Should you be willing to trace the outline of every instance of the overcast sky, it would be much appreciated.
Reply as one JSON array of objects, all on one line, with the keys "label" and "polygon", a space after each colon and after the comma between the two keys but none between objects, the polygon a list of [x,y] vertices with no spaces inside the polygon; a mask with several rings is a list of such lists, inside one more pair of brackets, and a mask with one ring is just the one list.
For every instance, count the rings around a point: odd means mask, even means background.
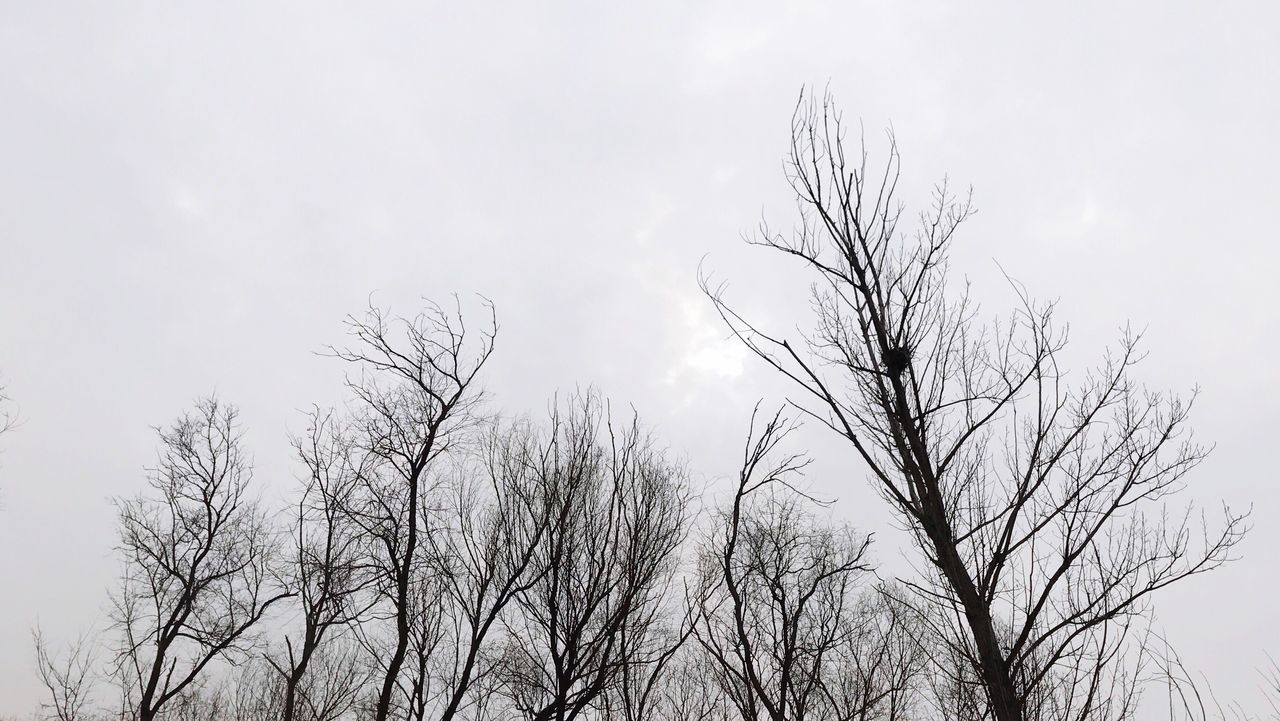
[{"label": "overcast sky", "polygon": [[[752,403],[781,401],[783,387],[729,341],[695,283],[700,260],[762,326],[785,330],[802,321],[807,280],[740,240],[763,217],[785,229],[795,217],[782,171],[792,107],[802,85],[826,86],[875,143],[892,124],[903,154],[905,200],[916,201],[941,177],[972,188],[979,212],[958,235],[954,265],[994,313],[1007,301],[995,262],[1043,298],[1056,298],[1073,334],[1073,358],[1096,359],[1126,320],[1148,331],[1144,377],[1155,387],[1203,391],[1192,424],[1217,450],[1191,480],[1195,499],[1255,509],[1241,561],[1165,595],[1159,621],[1192,665],[1208,674],[1221,696],[1253,703],[1265,649],[1280,655],[1275,549],[1280,542],[1280,493],[1272,459],[1280,407],[1276,221],[1280,184],[1280,11],[1273,2],[1029,3],[364,3],[70,3],[6,1],[0,11],[0,371],[21,412],[22,426],[0,439],[0,713],[27,713],[38,700],[28,633],[37,620],[60,641],[101,621],[115,573],[113,496],[139,491],[155,448],[153,431],[210,391],[240,405],[262,484],[283,492],[293,480],[286,433],[302,429],[300,408],[338,398],[342,368],[313,352],[342,340],[341,318],[373,301],[410,313],[426,298],[482,292],[496,302],[502,330],[485,384],[505,412],[540,412],[554,393],[589,383],[640,413],[707,483],[732,471]],[[819,457],[812,484],[839,499],[838,514],[878,534],[878,558],[900,567],[900,539],[848,450],[810,426],[802,439]]]}]

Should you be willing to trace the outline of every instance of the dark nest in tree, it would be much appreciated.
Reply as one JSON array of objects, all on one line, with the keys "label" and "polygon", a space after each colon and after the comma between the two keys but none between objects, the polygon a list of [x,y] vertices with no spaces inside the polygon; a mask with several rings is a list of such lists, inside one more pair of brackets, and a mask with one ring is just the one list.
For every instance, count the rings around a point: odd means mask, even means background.
[{"label": "dark nest in tree", "polygon": [[888,349],[884,354],[882,359],[887,373],[891,376],[899,376],[907,369],[911,361],[911,353],[908,347],[903,346],[899,346]]}]

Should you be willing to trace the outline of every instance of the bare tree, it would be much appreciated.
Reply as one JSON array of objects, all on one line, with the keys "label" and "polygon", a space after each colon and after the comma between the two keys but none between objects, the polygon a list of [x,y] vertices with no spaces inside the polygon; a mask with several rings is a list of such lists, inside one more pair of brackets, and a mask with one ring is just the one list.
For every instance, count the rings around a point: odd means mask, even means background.
[{"label": "bare tree", "polygon": [[[227,680],[218,696],[220,709],[228,721],[266,721],[284,718],[288,676],[282,674],[271,662],[259,659],[240,665],[232,677]],[[294,716],[305,718],[301,713]]]},{"label": "bare tree", "polygon": [[654,683],[648,687],[649,697],[645,703],[633,707],[628,704],[622,706],[624,713],[611,716],[629,719],[642,719],[656,721],[730,721],[739,718],[737,710],[725,690],[715,664],[710,663],[701,649],[692,644],[683,644],[659,673],[653,676]]},{"label": "bare tree", "polygon": [[38,625],[32,632],[37,666],[37,673],[42,683],[49,693],[49,702],[41,705],[46,717],[57,721],[89,721],[93,692],[97,677],[95,670],[99,648],[95,638],[89,635],[80,635],[68,647],[65,656],[57,657],[50,654],[46,640]]},{"label": "bare tree", "polygon": [[628,668],[654,660],[648,654],[665,652],[659,645],[640,644],[640,638],[660,628],[686,528],[688,499],[683,469],[667,460],[634,421],[621,429],[613,425],[601,400],[591,393],[571,400],[567,413],[557,410],[539,448],[537,479],[551,513],[549,525],[536,547],[535,562],[539,572],[534,584],[518,593],[506,623],[508,636],[500,666],[504,690],[520,714],[534,721],[570,721],[605,701],[604,693],[616,684]]},{"label": "bare tree", "polygon": [[966,294],[948,290],[948,247],[972,207],[941,186],[913,235],[898,227],[904,210],[896,199],[899,157],[892,142],[883,171],[869,170],[867,153],[847,155],[839,116],[828,104],[803,98],[795,116],[787,174],[800,206],[801,224],[789,238],[763,228],[755,242],[796,260],[813,273],[814,330],[798,342],[767,335],[732,310],[704,277],[703,286],[730,327],[749,349],[796,383],[803,395],[795,403],[843,437],[864,461],[877,487],[912,534],[929,569],[913,588],[924,619],[949,646],[982,696],[974,717],[1006,720],[1125,718],[1131,705],[1108,708],[1109,688],[1134,683],[1125,668],[1155,592],[1224,563],[1244,530],[1244,517],[1227,512],[1223,526],[1210,530],[1190,513],[1165,506],[1207,454],[1186,429],[1191,402],[1146,389],[1132,377],[1141,356],[1138,336],[1128,333],[1096,369],[1070,378],[1060,364],[1067,333],[1055,324],[1053,304],[1036,303],[1015,283],[1022,305],[1006,320],[984,324]]},{"label": "bare tree", "polygon": [[389,654],[377,654],[385,662],[374,714],[375,721],[385,721],[391,712],[413,636],[413,588],[423,546],[423,504],[435,475],[444,473],[447,451],[465,436],[464,429],[476,422],[474,410],[482,398],[475,379],[492,352],[496,326],[489,304],[490,324],[473,338],[458,311],[450,313],[435,305],[413,318],[395,318],[376,308],[347,323],[356,345],[333,354],[357,367],[359,374],[347,382],[356,399],[356,423],[360,449],[366,456],[358,476],[359,486],[348,505],[348,514],[371,542],[373,558],[379,570],[378,584],[394,625]]},{"label": "bare tree", "polygon": [[312,709],[328,705],[324,700],[312,697],[321,690],[328,695],[346,695],[328,686],[311,692],[307,683],[312,661],[336,635],[362,620],[370,604],[365,592],[373,579],[365,565],[365,538],[347,512],[364,468],[360,465],[366,460],[332,411],[312,410],[307,434],[293,442],[307,473],[292,525],[292,543],[282,585],[295,593],[303,627],[297,636],[285,636],[285,655],[280,661],[268,656],[269,663],[283,678],[281,719],[295,721],[301,708]]},{"label": "bare tree", "polygon": [[[451,608],[447,597],[445,573],[431,546],[425,544],[415,563],[416,568],[410,584],[409,609],[409,642],[405,666],[397,682],[398,696],[393,698],[392,707],[397,717],[403,717],[411,721],[425,721],[434,710],[440,694],[438,669],[449,638],[446,623]],[[421,526],[429,531],[430,539],[443,535],[434,518],[426,518]],[[424,510],[434,510],[424,503]],[[427,512],[422,515],[430,517],[433,513]]]},{"label": "bare tree", "polygon": [[1268,719],[1280,719],[1280,665],[1273,656],[1267,653],[1267,666],[1259,671],[1262,678],[1264,697],[1268,705]]},{"label": "bare tree", "polygon": [[928,664],[927,647],[922,643],[920,627],[910,609],[895,601],[895,585],[882,583],[860,597],[824,674],[823,687],[824,702],[832,709],[833,717],[841,719],[911,719],[921,717],[924,696],[921,692]]},{"label": "bare tree", "polygon": [[1258,670],[1263,682],[1262,690],[1271,712],[1264,716],[1247,710],[1237,700],[1224,704],[1217,696],[1204,672],[1194,672],[1165,639],[1155,636],[1152,640],[1153,651],[1149,655],[1153,668],[1151,674],[1156,682],[1164,686],[1167,716],[1172,721],[1258,721],[1278,718],[1274,698],[1276,679],[1274,661],[1268,656],[1271,667]]},{"label": "bare tree", "polygon": [[[415,646],[421,656],[434,655],[434,672],[438,676],[437,715],[441,721],[449,721],[468,708],[486,705],[494,684],[489,682],[494,667],[485,651],[505,610],[517,594],[527,592],[545,570],[535,563],[553,514],[540,477],[541,455],[535,430],[527,421],[489,424],[471,461],[461,466],[437,498],[439,506],[432,524],[439,532],[432,536],[432,555],[438,565],[441,595],[435,600],[442,612],[443,625],[438,636],[422,634]],[[429,647],[426,642],[433,638],[439,642]],[[420,663],[425,674],[426,658]]]},{"label": "bare tree", "polygon": [[602,718],[623,721],[653,721],[678,718],[691,713],[712,712],[717,699],[709,698],[694,704],[685,689],[672,688],[687,681],[674,675],[681,670],[680,663],[689,659],[688,655],[679,655],[695,630],[699,608],[671,594],[665,598],[665,606],[656,607],[652,612],[623,624],[619,631],[617,644],[620,656],[626,660],[619,671],[615,682],[605,689]]},{"label": "bare tree", "polygon": [[200,679],[185,687],[167,702],[162,717],[167,721],[225,721],[232,713],[234,707],[227,697],[225,689],[220,685],[215,684],[211,686],[205,679]]},{"label": "bare tree", "polygon": [[[373,678],[361,648],[348,637],[335,635],[319,646],[311,656],[306,674],[295,695],[293,718],[303,721],[336,721],[353,718],[366,686]],[[260,658],[241,665],[226,679],[219,694],[225,719],[229,721],[277,721],[284,717],[289,677],[281,673],[273,661]]]},{"label": "bare tree", "polygon": [[733,498],[703,555],[702,611],[695,635],[738,714],[745,721],[766,718],[774,721],[814,719],[902,719],[908,707],[907,698],[918,655],[898,644],[900,635],[890,615],[888,625],[881,625],[880,606],[859,600],[872,568],[867,558],[871,538],[844,527],[820,525],[809,508],[815,502],[793,485],[809,460],[797,455],[778,456],[777,448],[792,427],[777,413],[757,431],[755,414]]},{"label": "bare tree", "polygon": [[17,423],[16,412],[12,407],[12,403],[11,399],[7,394],[5,386],[0,385],[0,436],[4,436],[15,427]]},{"label": "bare tree", "polygon": [[130,702],[139,721],[152,721],[175,698],[185,705],[211,662],[247,652],[251,631],[269,609],[290,594],[273,590],[268,579],[276,543],[265,517],[249,494],[251,467],[243,449],[236,409],[208,398],[160,434],[159,464],[148,474],[152,495],[117,500],[124,577],[113,599],[112,621],[121,638],[116,658],[118,675],[136,695]]},{"label": "bare tree", "polygon": [[[339,721],[358,711],[367,696],[367,689],[374,677],[371,666],[363,655],[361,648],[346,635],[332,639],[322,647],[313,658],[308,675],[305,693],[299,695],[299,706],[297,718],[307,721]],[[356,718],[367,718],[366,714]]]},{"label": "bare tree", "polygon": [[12,429],[16,423],[16,417],[11,405],[12,401],[8,394],[5,386],[0,385],[0,435]]}]

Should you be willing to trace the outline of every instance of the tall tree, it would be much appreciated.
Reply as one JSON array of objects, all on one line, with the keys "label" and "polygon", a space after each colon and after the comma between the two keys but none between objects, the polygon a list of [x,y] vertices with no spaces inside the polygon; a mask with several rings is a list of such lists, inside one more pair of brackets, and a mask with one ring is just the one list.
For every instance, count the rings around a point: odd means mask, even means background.
[{"label": "tall tree", "polygon": [[1203,530],[1190,511],[1169,511],[1166,506],[1208,451],[1192,440],[1187,425],[1192,402],[1144,388],[1133,376],[1142,355],[1137,335],[1127,333],[1095,369],[1069,376],[1062,364],[1068,334],[1054,322],[1054,305],[1035,302],[1016,284],[1021,306],[1007,319],[984,323],[966,293],[948,287],[948,248],[972,207],[941,185],[913,234],[900,225],[905,210],[896,198],[900,160],[893,142],[881,170],[870,169],[867,151],[848,151],[839,115],[828,102],[803,97],[794,117],[787,175],[801,210],[796,233],[782,236],[765,227],[753,241],[798,262],[813,273],[813,332],[795,340],[769,335],[747,322],[704,277],[703,286],[727,323],[746,346],[802,389],[798,405],[844,438],[863,461],[877,487],[913,536],[928,569],[914,587],[913,604],[953,653],[934,657],[964,660],[964,685],[982,689],[976,716],[1001,720],[1118,718],[1130,714],[1130,704],[1111,709],[1112,687],[1136,682],[1127,669],[1155,592],[1226,562],[1244,528],[1242,516],[1228,512],[1221,527]]},{"label": "tall tree", "polygon": [[270,568],[277,545],[266,519],[249,492],[252,470],[244,449],[236,409],[211,398],[203,400],[171,426],[160,431],[159,463],[149,474],[150,494],[117,500],[123,577],[113,600],[112,621],[120,636],[115,665],[123,687],[132,691],[131,709],[139,721],[152,721],[172,702],[184,705],[212,662],[247,651],[253,628],[273,606],[289,596],[270,584]]},{"label": "tall tree", "polygon": [[375,721],[385,721],[390,715],[413,638],[413,609],[415,576],[421,569],[425,533],[423,504],[433,481],[444,475],[450,449],[465,437],[465,429],[477,422],[475,408],[482,399],[476,378],[492,352],[497,326],[488,302],[489,323],[476,334],[469,332],[458,309],[450,312],[434,305],[412,318],[393,317],[381,309],[370,308],[364,316],[349,318],[348,327],[355,344],[333,354],[358,369],[346,384],[355,397],[354,423],[358,450],[365,455],[347,513],[371,542],[370,552],[378,571],[378,586],[393,624],[390,648],[376,654],[383,672],[374,712]]}]

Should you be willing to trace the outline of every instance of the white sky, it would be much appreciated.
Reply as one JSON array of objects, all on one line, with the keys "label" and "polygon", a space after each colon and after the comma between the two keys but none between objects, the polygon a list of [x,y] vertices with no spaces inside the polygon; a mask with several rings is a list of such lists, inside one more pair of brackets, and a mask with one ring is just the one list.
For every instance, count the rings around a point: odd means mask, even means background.
[{"label": "white sky", "polygon": [[[8,3],[0,3],[0,370],[24,422],[0,441],[0,713],[27,713],[38,700],[27,633],[37,619],[58,640],[100,621],[115,572],[112,496],[140,489],[159,426],[211,389],[241,406],[263,483],[282,493],[292,478],[285,432],[301,428],[298,409],[337,398],[341,368],[312,352],[342,340],[340,320],[369,298],[412,312],[418,298],[481,291],[496,301],[503,330],[486,384],[506,411],[540,411],[553,393],[589,383],[629,403],[709,482],[732,470],[751,404],[781,398],[777,381],[727,341],[695,283],[700,258],[763,325],[784,330],[801,321],[806,281],[738,239],[762,217],[788,228],[793,209],[781,172],[792,106],[802,84],[828,85],[850,119],[862,118],[873,141],[892,123],[904,154],[904,199],[920,199],[942,175],[973,188],[980,212],[959,235],[954,263],[996,310],[1003,301],[994,259],[1042,298],[1059,298],[1080,358],[1095,358],[1125,320],[1149,330],[1147,378],[1155,387],[1203,388],[1193,425],[1218,450],[1191,481],[1196,499],[1254,507],[1254,527],[1237,564],[1166,595],[1159,617],[1185,657],[1212,679],[1220,696],[1253,703],[1264,650],[1280,653],[1274,610],[1280,493],[1271,464],[1279,397],[1275,210],[1280,191],[1280,9],[1272,3],[584,3],[580,4],[384,3]],[[848,452],[811,426],[802,440],[819,456],[813,485],[840,498],[839,513],[880,536],[879,557],[899,565],[896,535]]]}]

